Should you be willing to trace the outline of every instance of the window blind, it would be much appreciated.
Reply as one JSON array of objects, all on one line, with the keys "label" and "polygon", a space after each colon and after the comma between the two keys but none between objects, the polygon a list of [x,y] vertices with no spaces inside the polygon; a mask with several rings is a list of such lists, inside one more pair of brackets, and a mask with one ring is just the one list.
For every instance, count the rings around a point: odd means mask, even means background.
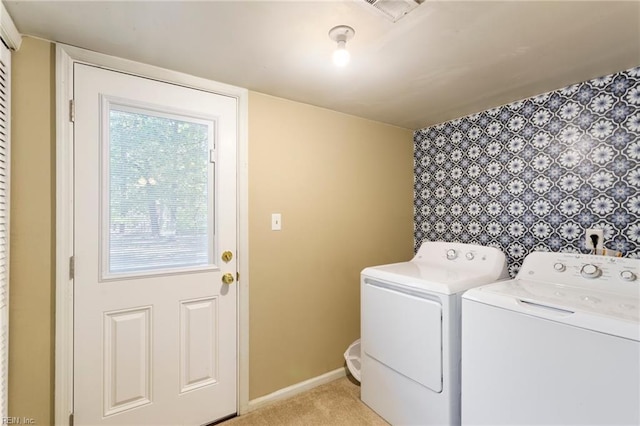
[{"label": "window blind", "polygon": [[10,176],[10,92],[11,54],[9,49],[0,41],[0,418],[4,419],[8,418],[8,370],[9,336],[8,324],[9,320],[9,216],[10,210],[9,206]]}]

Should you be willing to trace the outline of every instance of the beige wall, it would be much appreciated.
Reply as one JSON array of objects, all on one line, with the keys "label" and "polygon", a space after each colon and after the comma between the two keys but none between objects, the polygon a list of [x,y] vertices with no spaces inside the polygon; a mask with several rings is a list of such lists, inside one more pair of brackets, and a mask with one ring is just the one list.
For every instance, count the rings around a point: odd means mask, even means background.
[{"label": "beige wall", "polygon": [[[348,345],[359,336],[359,274],[364,266],[407,260],[412,256],[413,141],[411,131],[311,106],[252,92],[249,99],[249,176],[250,325],[250,399],[255,398],[343,366],[342,355]],[[270,231],[271,213],[282,213],[282,231]]]},{"label": "beige wall", "polygon": [[9,415],[31,417],[40,425],[52,424],[53,418],[54,360],[54,333],[55,219],[55,144],[55,111],[54,50],[51,43],[24,37],[21,49],[12,55],[12,125],[10,267],[10,347],[9,370]]},{"label": "beige wall", "polygon": [[[412,132],[315,107],[251,92],[249,102],[250,195],[250,395],[252,399],[343,366],[342,354],[348,344],[359,336],[359,272],[364,266],[408,259],[412,253]],[[20,51],[13,55],[13,77],[11,249],[10,374],[9,415],[32,417],[41,425],[53,423],[54,354],[55,224],[55,81],[53,44],[25,37]],[[283,231],[270,232],[270,214],[274,211],[283,214]]]}]

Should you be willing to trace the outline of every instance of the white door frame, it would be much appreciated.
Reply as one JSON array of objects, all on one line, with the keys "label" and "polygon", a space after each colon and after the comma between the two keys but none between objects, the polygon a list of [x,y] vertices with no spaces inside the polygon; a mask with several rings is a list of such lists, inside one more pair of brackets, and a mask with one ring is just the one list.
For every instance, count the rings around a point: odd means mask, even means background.
[{"label": "white door frame", "polygon": [[70,273],[70,259],[73,254],[73,154],[73,127],[70,120],[72,113],[69,102],[73,97],[73,63],[83,63],[205,91],[236,98],[238,107],[238,162],[237,167],[238,221],[238,269],[240,276],[238,282],[238,306],[237,313],[238,340],[237,344],[238,398],[238,414],[248,412],[249,394],[249,368],[248,347],[249,343],[248,244],[248,90],[189,75],[57,43],[56,48],[56,330],[55,353],[55,425],[69,425],[69,417],[73,410],[73,282]]}]

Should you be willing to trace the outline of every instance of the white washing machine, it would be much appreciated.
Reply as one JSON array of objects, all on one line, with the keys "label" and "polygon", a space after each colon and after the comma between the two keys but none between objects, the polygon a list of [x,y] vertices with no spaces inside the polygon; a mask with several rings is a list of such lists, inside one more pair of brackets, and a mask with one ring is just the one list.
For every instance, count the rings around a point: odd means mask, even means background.
[{"label": "white washing machine", "polygon": [[528,255],[515,279],[470,290],[462,298],[462,423],[466,425],[490,424],[495,425],[640,425],[640,282],[640,260],[587,255],[536,252]]},{"label": "white washing machine", "polygon": [[505,255],[495,248],[466,244],[442,242],[424,242],[412,261],[367,268],[361,272],[361,400],[392,425],[454,425],[460,423],[460,300],[462,292],[472,287],[507,278]]}]

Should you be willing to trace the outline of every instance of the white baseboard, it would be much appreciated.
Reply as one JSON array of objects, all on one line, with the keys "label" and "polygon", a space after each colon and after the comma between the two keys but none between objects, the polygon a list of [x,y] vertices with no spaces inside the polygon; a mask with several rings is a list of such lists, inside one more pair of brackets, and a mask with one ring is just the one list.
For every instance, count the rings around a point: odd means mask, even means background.
[{"label": "white baseboard", "polygon": [[347,372],[345,366],[316,377],[307,380],[290,386],[261,397],[249,401],[247,413],[280,400],[285,399],[324,384],[346,376]]}]

